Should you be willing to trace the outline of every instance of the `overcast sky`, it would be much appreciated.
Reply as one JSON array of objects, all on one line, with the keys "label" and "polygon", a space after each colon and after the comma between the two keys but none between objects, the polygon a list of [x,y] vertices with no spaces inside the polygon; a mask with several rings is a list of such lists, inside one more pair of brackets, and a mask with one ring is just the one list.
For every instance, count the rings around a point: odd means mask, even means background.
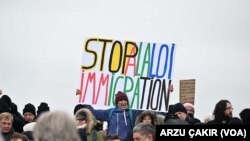
[{"label": "overcast sky", "polygon": [[175,43],[177,47],[173,76],[173,84],[175,89],[170,98],[170,104],[178,103],[179,99],[179,81],[185,79],[196,79],[196,93],[195,100],[196,116],[201,119],[210,114],[213,110],[216,103],[222,99],[228,99],[233,104],[234,110],[234,116],[238,116],[239,112],[243,109],[250,106],[249,98],[250,76],[249,74],[250,70],[250,0],[175,0],[171,1],[167,0],[126,0],[122,1],[116,0],[70,0],[66,1],[58,0],[0,0],[0,89],[2,89],[4,94],[8,94],[18,106],[20,113],[26,103],[33,103],[36,107],[42,102],[47,102],[52,110],[63,109],[73,114],[73,108],[78,103],[78,98],[75,94],[75,89],[79,88],[80,82],[82,49],[85,39],[89,37],[107,38],[140,41],[165,43],[163,42]]}]

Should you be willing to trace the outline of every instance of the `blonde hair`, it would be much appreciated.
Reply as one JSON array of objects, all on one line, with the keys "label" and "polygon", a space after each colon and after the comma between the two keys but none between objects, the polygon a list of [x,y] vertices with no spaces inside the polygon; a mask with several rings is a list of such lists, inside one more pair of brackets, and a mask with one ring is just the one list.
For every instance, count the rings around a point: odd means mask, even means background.
[{"label": "blonde hair", "polygon": [[4,112],[0,114],[0,121],[3,119],[10,119],[13,123],[13,117],[10,113],[6,112]]}]

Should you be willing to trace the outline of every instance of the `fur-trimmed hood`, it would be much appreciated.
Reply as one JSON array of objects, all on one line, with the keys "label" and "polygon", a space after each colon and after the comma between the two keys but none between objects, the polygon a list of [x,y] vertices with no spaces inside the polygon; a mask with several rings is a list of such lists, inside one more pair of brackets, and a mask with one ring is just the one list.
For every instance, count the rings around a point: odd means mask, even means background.
[{"label": "fur-trimmed hood", "polygon": [[87,118],[86,119],[87,125],[85,126],[86,130],[86,133],[89,134],[91,133],[97,123],[96,118],[95,117],[89,109],[85,108],[82,108],[80,109],[76,112],[75,117],[81,112],[84,112],[85,113]]}]

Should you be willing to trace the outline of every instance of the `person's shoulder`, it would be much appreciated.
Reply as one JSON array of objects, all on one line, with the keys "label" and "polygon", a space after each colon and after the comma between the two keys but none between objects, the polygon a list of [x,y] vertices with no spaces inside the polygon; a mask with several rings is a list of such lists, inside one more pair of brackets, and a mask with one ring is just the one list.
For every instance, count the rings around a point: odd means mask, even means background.
[{"label": "person's shoulder", "polygon": [[189,120],[190,124],[198,124],[202,122],[197,118],[193,117],[195,118],[190,118]]},{"label": "person's shoulder", "polygon": [[190,125],[190,123],[188,121],[182,120],[178,118],[169,118],[171,119],[167,119],[164,123],[164,125]]},{"label": "person's shoulder", "polygon": [[234,117],[230,119],[228,123],[230,125],[242,125],[243,123],[240,118],[236,117]]},{"label": "person's shoulder", "polygon": [[210,121],[209,121],[205,124],[210,125],[220,125],[220,123],[218,123],[215,119]]}]

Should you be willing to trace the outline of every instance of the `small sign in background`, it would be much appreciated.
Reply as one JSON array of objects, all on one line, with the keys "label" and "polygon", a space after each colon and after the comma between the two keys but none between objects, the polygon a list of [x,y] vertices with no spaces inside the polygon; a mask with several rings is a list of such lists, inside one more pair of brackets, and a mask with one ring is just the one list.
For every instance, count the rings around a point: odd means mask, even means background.
[{"label": "small sign in background", "polygon": [[180,103],[186,103],[186,102],[190,103],[194,105],[195,97],[195,79],[189,79],[187,80],[180,80]]}]

